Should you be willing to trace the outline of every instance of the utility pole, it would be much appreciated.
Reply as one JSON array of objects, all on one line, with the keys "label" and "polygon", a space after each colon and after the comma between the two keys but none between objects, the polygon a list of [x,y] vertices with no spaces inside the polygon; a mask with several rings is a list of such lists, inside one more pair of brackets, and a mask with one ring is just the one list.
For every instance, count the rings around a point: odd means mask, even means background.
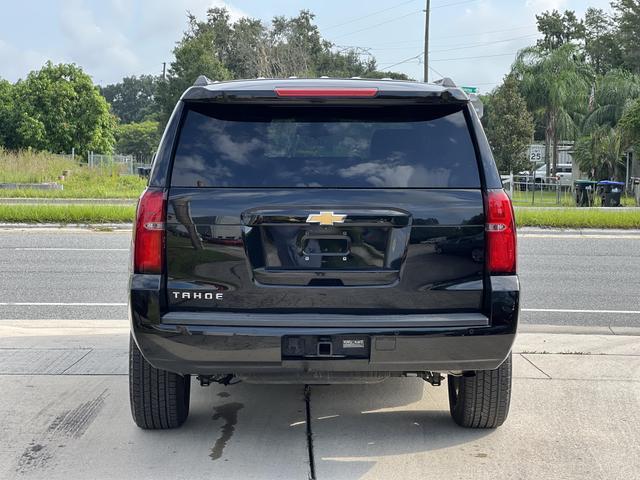
[{"label": "utility pole", "polygon": [[429,34],[430,12],[430,0],[426,0],[425,19],[425,25],[424,48],[424,82],[427,83],[429,78]]},{"label": "utility pole", "polygon": [[166,81],[166,62],[163,62],[162,78],[164,82],[165,79]]}]

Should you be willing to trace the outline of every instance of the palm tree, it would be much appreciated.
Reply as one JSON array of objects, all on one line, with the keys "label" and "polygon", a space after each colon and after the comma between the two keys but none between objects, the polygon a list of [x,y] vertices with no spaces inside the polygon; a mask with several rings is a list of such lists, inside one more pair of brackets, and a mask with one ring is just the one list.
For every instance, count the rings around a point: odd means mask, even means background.
[{"label": "palm tree", "polygon": [[[520,81],[522,94],[527,101],[529,108],[544,124],[546,149],[545,156],[548,172],[554,176],[556,172],[558,153],[558,144],[561,139],[575,139],[578,134],[588,107],[590,84],[593,77],[591,68],[587,65],[573,44],[567,44],[550,52],[534,46],[524,49],[518,55],[512,69]],[[552,151],[551,163],[549,157],[550,151]]]},{"label": "palm tree", "polygon": [[619,129],[604,125],[596,127],[589,136],[585,136],[577,141],[574,156],[575,160],[578,164],[582,172],[589,172],[590,177],[598,180],[603,179],[620,178],[623,165],[623,146],[622,135]]},{"label": "palm tree", "polygon": [[585,119],[583,129],[585,133],[590,133],[598,127],[604,125],[611,127],[615,127],[626,109],[636,98],[640,97],[640,77],[629,72],[621,70],[611,70],[601,77],[596,82],[593,108],[588,114]]}]

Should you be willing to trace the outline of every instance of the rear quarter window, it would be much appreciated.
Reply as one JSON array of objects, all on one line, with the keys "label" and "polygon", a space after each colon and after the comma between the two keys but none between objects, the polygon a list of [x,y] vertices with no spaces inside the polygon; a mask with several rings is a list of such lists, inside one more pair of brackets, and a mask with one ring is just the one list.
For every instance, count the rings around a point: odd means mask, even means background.
[{"label": "rear quarter window", "polygon": [[187,109],[180,132],[174,158],[171,185],[175,187],[260,187],[408,188],[480,188],[478,164],[466,117],[461,106],[370,106],[291,106],[191,104]]}]

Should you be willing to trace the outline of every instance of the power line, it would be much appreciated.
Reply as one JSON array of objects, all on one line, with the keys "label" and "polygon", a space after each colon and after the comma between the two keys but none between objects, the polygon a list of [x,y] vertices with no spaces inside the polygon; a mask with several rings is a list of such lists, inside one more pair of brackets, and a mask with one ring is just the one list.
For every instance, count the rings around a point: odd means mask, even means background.
[{"label": "power line", "polygon": [[[538,28],[534,25],[527,26],[505,29],[499,30],[485,31],[467,34],[453,35],[449,36],[435,37],[431,40],[439,40],[451,38],[470,37],[474,36],[487,35],[489,34],[506,32],[516,30],[522,30],[528,28]],[[399,45],[411,44],[415,44],[421,40],[406,40],[394,42],[389,42],[378,44],[378,46]],[[374,45],[374,49],[376,49]]]},{"label": "power line", "polygon": [[449,58],[443,59],[431,60],[434,62],[443,62],[461,60],[472,60],[484,58],[488,58],[506,56],[511,56],[516,55],[520,52],[513,52],[509,53],[489,55],[486,55],[466,57]]},{"label": "power line", "polygon": [[394,67],[411,61],[412,60],[418,59],[423,56],[424,52],[420,52],[420,53],[416,55],[396,63],[379,67],[382,69],[389,69]]},{"label": "power line", "polygon": [[439,72],[434,68],[431,66],[427,67],[436,74],[440,76],[441,78],[445,78],[445,75],[444,75]]},{"label": "power line", "polygon": [[[415,14],[424,12],[424,10],[420,9],[422,10],[413,11],[401,16],[390,19],[385,21],[344,34],[340,35],[334,38],[341,38],[348,36],[381,26],[407,17]],[[465,0],[459,2],[449,3],[430,8],[432,9],[449,7],[475,2],[479,0]],[[352,21],[356,21],[363,18],[369,17],[381,12],[386,11],[397,8],[398,6],[406,4],[411,2],[404,2],[404,3],[397,5],[393,7],[389,7],[385,9],[365,16],[360,18]],[[342,24],[342,25],[353,22],[349,21]],[[335,25],[332,27],[327,27],[330,28],[336,27],[339,25]]]},{"label": "power line", "polygon": [[[462,60],[473,60],[477,59],[499,57],[516,55],[520,52],[510,52],[510,53],[487,55],[472,56],[466,57],[461,57],[441,59],[436,59],[430,61],[434,62],[442,62]],[[393,64],[389,65],[381,66],[380,69],[389,69],[402,64],[418,59],[423,56],[423,51],[417,55],[408,58]]]},{"label": "power line", "polygon": [[433,7],[431,7],[431,10],[441,8],[456,6],[471,3],[478,1],[479,0],[467,0],[463,1],[452,3],[445,4]]},{"label": "power line", "polygon": [[432,53],[438,53],[458,50],[471,48],[475,48],[497,44],[527,38],[534,36],[538,36],[537,32],[536,34],[527,35],[523,36],[500,40],[482,43],[476,44],[469,44],[465,45],[455,46],[451,48],[436,50],[431,50]]},{"label": "power line", "polygon": [[413,11],[401,16],[397,17],[366,27],[360,29],[346,34],[340,35],[334,38],[341,38],[352,35],[384,25],[422,12],[422,9],[417,11]]},{"label": "power line", "polygon": [[[456,50],[458,49],[473,48],[512,41],[514,40],[528,38],[539,35],[538,32],[534,34],[524,35],[522,36],[481,43],[461,44],[456,44],[451,46],[451,48],[438,50],[430,50],[430,52],[435,53]],[[391,50],[405,50],[407,47],[390,47],[386,48],[368,47],[355,47],[355,46],[351,48],[362,48],[368,50],[380,51]]]},{"label": "power line", "polygon": [[390,10],[392,10],[410,3],[414,3],[419,0],[411,0],[403,2],[397,4],[371,13],[363,16],[352,18],[352,19],[339,24],[337,24],[324,28],[323,31],[324,31],[336,28],[368,18]]},{"label": "power line", "polygon": [[463,37],[474,36],[488,34],[505,32],[509,31],[520,30],[528,28],[536,28],[537,30],[537,25],[533,25],[529,24],[524,26],[516,27],[505,29],[487,31],[465,34],[453,35],[438,37],[438,39],[458,38]]}]

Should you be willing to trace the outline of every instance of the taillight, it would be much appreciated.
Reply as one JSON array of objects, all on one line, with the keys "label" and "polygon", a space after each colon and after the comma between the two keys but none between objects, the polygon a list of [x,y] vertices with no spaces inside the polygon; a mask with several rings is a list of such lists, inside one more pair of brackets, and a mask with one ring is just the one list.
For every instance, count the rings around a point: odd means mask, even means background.
[{"label": "taillight", "polygon": [[275,92],[278,97],[375,97],[378,92],[378,88],[275,88]]},{"label": "taillight", "polygon": [[140,197],[137,210],[134,238],[133,269],[135,273],[156,274],[162,273],[163,267],[163,256],[165,233],[166,199],[163,191],[146,189]]},{"label": "taillight", "polygon": [[488,192],[486,199],[487,205],[486,233],[487,245],[487,263],[490,274],[516,274],[516,247],[517,243],[516,234],[514,213],[511,201],[505,191],[501,190],[493,190]]}]

